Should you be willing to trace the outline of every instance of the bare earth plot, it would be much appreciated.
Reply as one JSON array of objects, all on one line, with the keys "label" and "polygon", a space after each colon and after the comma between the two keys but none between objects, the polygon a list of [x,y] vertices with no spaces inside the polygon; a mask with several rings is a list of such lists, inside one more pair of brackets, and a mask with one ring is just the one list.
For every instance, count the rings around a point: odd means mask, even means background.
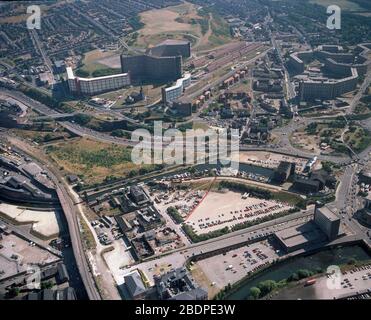
[{"label": "bare earth plot", "polygon": [[[138,31],[139,35],[135,44],[140,47],[147,47],[158,43],[168,38],[181,39],[185,39],[191,41],[194,49],[199,46],[205,48],[212,46],[221,45],[232,40],[226,31],[225,22],[221,20],[215,21],[214,17],[210,14],[205,14],[201,15],[199,12],[200,7],[186,2],[180,5],[157,10],[152,10],[141,13],[140,18],[145,25],[142,29]],[[219,32],[222,28],[224,32]],[[218,31],[216,35],[216,30]]]},{"label": "bare earth plot", "polygon": [[96,61],[100,62],[99,63],[104,65],[108,67],[108,68],[112,68],[114,69],[121,68],[120,55],[112,55],[114,56],[105,57]]},{"label": "bare earth plot", "polygon": [[119,55],[112,51],[105,51],[98,49],[96,49],[85,53],[84,58],[82,62],[83,65],[81,69],[90,73],[95,72],[93,71],[100,70],[106,68],[121,68],[120,59]]}]

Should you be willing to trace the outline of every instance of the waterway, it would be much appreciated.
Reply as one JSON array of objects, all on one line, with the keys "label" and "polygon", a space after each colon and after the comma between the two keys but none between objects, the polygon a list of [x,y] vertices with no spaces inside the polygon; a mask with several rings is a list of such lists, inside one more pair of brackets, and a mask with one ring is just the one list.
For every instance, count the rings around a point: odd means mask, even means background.
[{"label": "waterway", "polygon": [[348,263],[349,259],[354,259],[358,261],[366,261],[371,259],[371,255],[361,246],[356,245],[354,246],[338,247],[336,248],[328,249],[306,256],[300,256],[274,266],[263,272],[251,280],[247,280],[241,284],[239,288],[228,296],[227,300],[243,300],[248,299],[250,288],[256,286],[261,282],[267,280],[272,280],[279,281],[288,278],[293,273],[300,269],[317,270],[317,269],[326,270],[329,265],[342,265]]}]

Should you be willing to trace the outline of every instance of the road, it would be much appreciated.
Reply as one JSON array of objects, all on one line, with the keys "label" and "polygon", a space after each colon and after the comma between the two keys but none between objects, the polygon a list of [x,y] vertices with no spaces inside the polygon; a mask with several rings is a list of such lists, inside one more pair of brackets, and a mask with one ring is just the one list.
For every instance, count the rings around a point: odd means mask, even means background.
[{"label": "road", "polygon": [[294,87],[290,80],[289,74],[284,64],[284,63],[280,47],[278,46],[274,37],[272,33],[271,36],[271,42],[274,49],[276,49],[277,53],[278,53],[281,65],[284,71],[285,82],[286,92],[286,96],[289,101],[295,97],[296,95]]},{"label": "road", "polygon": [[354,215],[357,211],[363,207],[363,203],[361,199],[357,196],[358,192],[358,178],[357,173],[359,169],[359,164],[353,164],[346,167],[343,174],[339,179],[340,183],[337,190],[336,195],[336,199],[334,205],[339,209],[341,221],[351,230],[353,234],[357,235],[364,239],[364,240],[371,248],[371,239],[366,235],[369,229],[359,224],[356,219]]},{"label": "road", "polygon": [[370,85],[371,81],[371,73],[368,73],[357,93],[353,98],[348,109],[347,108],[346,114],[353,114],[355,108],[358,104],[363,94]]},{"label": "road", "polygon": [[[283,152],[289,155],[307,158],[311,158],[315,154],[297,149],[291,145],[289,138],[290,134],[301,125],[310,124],[308,123],[321,120],[317,119],[302,119],[301,122],[292,122],[286,126],[273,130],[274,133],[280,136],[280,142],[277,148],[264,146],[258,146],[240,145],[240,151],[254,151],[258,150],[263,151]],[[75,123],[64,121],[57,122],[66,129],[79,136],[86,137],[105,143],[113,143],[124,146],[134,146],[138,143],[127,139],[116,137],[81,126]],[[8,95],[14,99],[19,101],[31,108],[47,116],[55,117],[59,117],[61,114],[27,97],[21,93],[0,88],[0,94]],[[319,160],[330,161],[340,164],[349,163],[351,159],[345,156],[341,157],[324,155],[318,155]],[[363,155],[371,151],[371,146],[362,153]],[[153,146],[148,142],[148,148]],[[143,142],[144,145],[147,142]]]},{"label": "road", "polygon": [[42,58],[50,73],[53,75],[53,69],[51,60],[48,57],[43,49],[43,44],[41,43],[36,30],[34,29],[30,30],[29,29],[29,33],[37,50],[40,54]]}]

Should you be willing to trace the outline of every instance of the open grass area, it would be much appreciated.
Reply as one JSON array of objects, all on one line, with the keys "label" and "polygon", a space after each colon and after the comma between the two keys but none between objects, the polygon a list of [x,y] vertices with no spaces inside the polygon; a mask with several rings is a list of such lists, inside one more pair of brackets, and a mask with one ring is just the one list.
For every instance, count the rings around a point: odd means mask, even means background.
[{"label": "open grass area", "polygon": [[[342,132],[344,130],[346,123],[333,121],[332,123],[310,123],[307,127],[298,129],[290,136],[290,140],[293,145],[297,148],[307,151],[311,151],[315,154],[319,154],[324,152],[329,153],[347,153],[348,151],[347,147],[343,144],[341,140]],[[326,150],[322,150],[320,146],[322,142],[328,145],[328,149],[327,147]]]},{"label": "open grass area", "polygon": [[342,120],[335,120],[328,123],[314,123],[310,124],[304,129],[299,130],[292,135],[291,140],[292,144],[297,147],[306,150],[317,151],[318,154],[320,144],[325,144],[329,147],[325,149],[328,154],[333,152],[347,154],[349,151],[346,145],[350,146],[355,152],[359,153],[368,147],[371,143],[371,136],[370,132],[357,125],[351,124],[346,130],[346,123]]},{"label": "open grass area", "polygon": [[90,250],[95,249],[96,246],[94,237],[84,219],[80,216],[79,217],[79,221],[82,233],[82,237],[85,244],[86,249]]},{"label": "open grass area", "polygon": [[100,183],[109,177],[122,177],[129,173],[132,169],[136,169],[138,167],[131,162],[130,149],[128,148],[112,144],[108,144],[95,141],[84,138],[79,138],[73,141],[64,142],[51,146],[44,147],[46,151],[52,160],[56,162],[59,168],[63,170],[67,174],[74,174],[79,176],[88,184]]},{"label": "open grass area", "polygon": [[370,132],[358,126],[351,126],[348,131],[344,134],[344,141],[356,152],[360,152],[367,148],[370,145],[371,141],[371,136]]},{"label": "open grass area", "polygon": [[83,77],[89,77],[94,76],[94,77],[107,75],[120,73],[122,71],[118,68],[111,68],[106,64],[100,62],[113,57],[117,54],[113,51],[104,51],[97,49],[89,52],[85,53],[84,58],[82,62],[82,66],[76,70],[76,75]]}]

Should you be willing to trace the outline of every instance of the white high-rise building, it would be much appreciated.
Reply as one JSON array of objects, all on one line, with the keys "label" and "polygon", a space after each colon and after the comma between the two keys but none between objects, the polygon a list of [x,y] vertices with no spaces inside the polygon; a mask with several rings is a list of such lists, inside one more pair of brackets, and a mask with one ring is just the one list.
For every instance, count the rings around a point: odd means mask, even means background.
[{"label": "white high-rise building", "polygon": [[94,95],[105,92],[115,90],[122,88],[131,84],[130,77],[129,73],[125,73],[107,76],[98,77],[94,78],[84,78],[75,76],[71,67],[66,67],[69,88],[71,92],[84,95]]}]

